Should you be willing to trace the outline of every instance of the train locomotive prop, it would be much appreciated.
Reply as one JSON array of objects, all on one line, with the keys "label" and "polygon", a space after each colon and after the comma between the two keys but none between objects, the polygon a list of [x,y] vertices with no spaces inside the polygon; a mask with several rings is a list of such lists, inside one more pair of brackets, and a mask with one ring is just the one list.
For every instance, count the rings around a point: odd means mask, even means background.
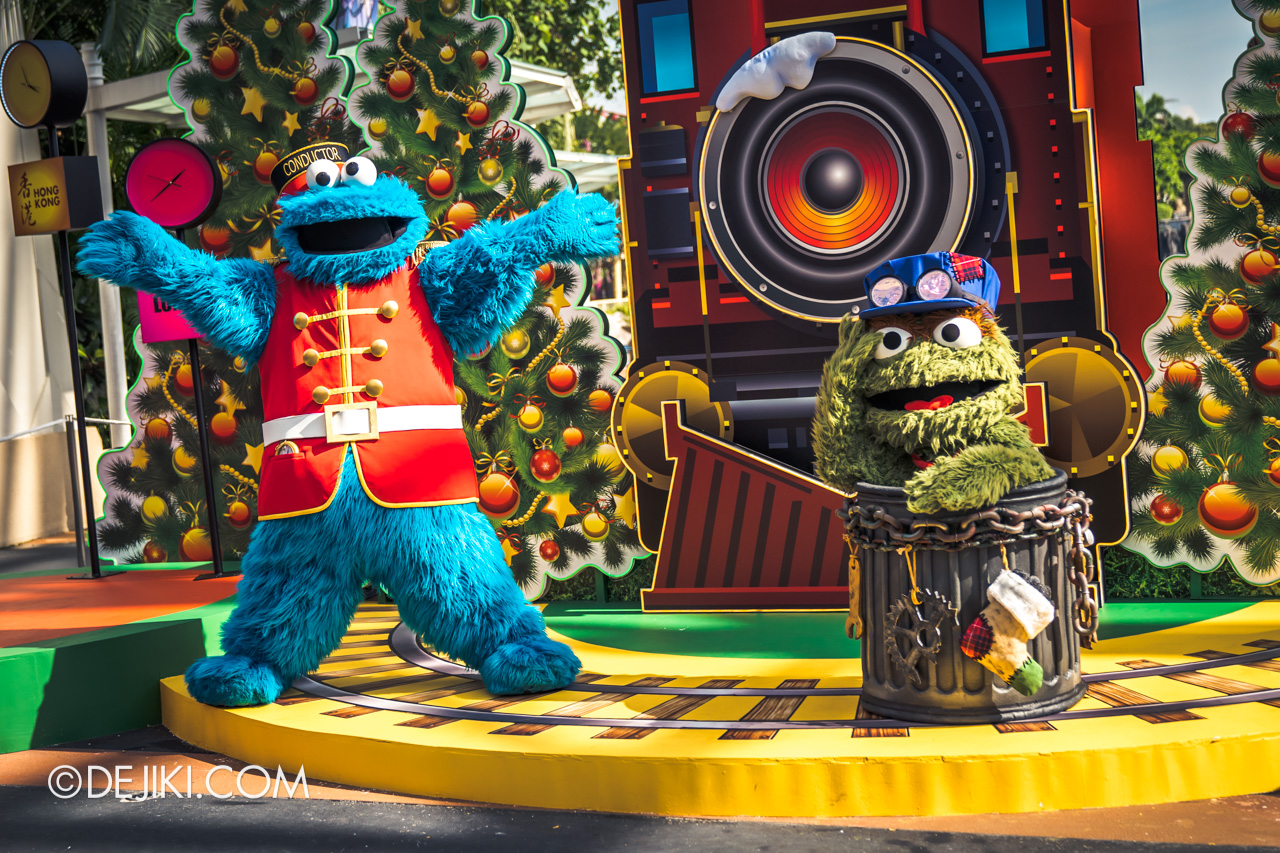
[{"label": "train locomotive prop", "polygon": [[1129,532],[1124,458],[1138,440],[1145,412],[1141,373],[1127,360],[1164,304],[1159,284],[1150,149],[1136,138],[1132,90],[1142,80],[1136,0],[914,0],[894,6],[879,0],[620,0],[633,157],[620,163],[634,346],[627,380],[614,405],[612,427],[626,466],[636,475],[640,542],[659,556],[653,588],[644,594],[645,609],[840,608],[847,602],[846,552],[836,514],[844,498],[813,478],[810,428],[822,364],[834,349],[839,319],[866,306],[862,277],[889,258],[951,250],[987,259],[1007,285],[997,312],[1020,354],[1028,391],[1027,421],[1050,464],[1069,473],[1071,487],[1094,496],[1097,541],[1115,543]]}]

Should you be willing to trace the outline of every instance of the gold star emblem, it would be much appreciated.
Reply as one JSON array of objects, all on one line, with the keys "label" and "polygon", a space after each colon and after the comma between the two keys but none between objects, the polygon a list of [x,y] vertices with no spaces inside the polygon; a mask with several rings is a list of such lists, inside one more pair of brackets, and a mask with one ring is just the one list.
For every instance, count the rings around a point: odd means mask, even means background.
[{"label": "gold star emblem", "polygon": [[614,494],[615,507],[614,512],[615,517],[620,519],[630,528],[634,529],[636,525],[636,508],[634,487],[630,487],[626,492],[620,495]]},{"label": "gold star emblem", "polygon": [[570,307],[571,303],[564,297],[564,285],[559,285],[551,291],[548,301],[541,303],[550,309],[556,318],[559,319],[561,310],[566,307]]},{"label": "gold star emblem", "polygon": [[300,130],[300,125],[297,119],[297,113],[285,111],[285,119],[282,125],[291,134]]},{"label": "gold star emblem", "polygon": [[158,374],[144,378],[144,380],[147,390],[155,390],[164,387],[166,383],[166,379],[165,374]]},{"label": "gold star emblem", "polygon": [[262,108],[266,106],[267,102],[260,92],[255,88],[251,87],[243,87],[242,92],[245,102],[240,115],[253,115],[256,120],[260,122],[263,121]]},{"label": "gold star emblem", "polygon": [[1271,338],[1262,348],[1272,353],[1277,357],[1280,357],[1280,324],[1272,323]]},{"label": "gold star emblem", "polygon": [[260,473],[264,448],[263,444],[252,446],[245,443],[246,457],[240,464],[251,467],[256,473]]},{"label": "gold star emblem", "polygon": [[227,383],[224,380],[221,384],[222,394],[214,401],[226,414],[233,415],[236,411],[246,409],[245,405],[236,397]]},{"label": "gold star emblem", "polygon": [[234,12],[245,12],[247,9],[244,0],[229,0],[228,7]]},{"label": "gold star emblem", "polygon": [[420,21],[416,20],[410,20],[405,30],[414,41],[424,38],[420,25]]},{"label": "gold star emblem", "polygon": [[581,515],[579,511],[572,504],[569,493],[552,495],[540,511],[552,515],[556,520],[558,528],[563,528],[569,516]]},{"label": "gold star emblem", "polygon": [[432,141],[436,141],[437,137],[437,129],[440,125],[440,121],[432,109],[418,109],[417,112],[419,120],[415,133],[427,135]]},{"label": "gold star emblem", "polygon": [[516,554],[520,553],[520,550],[513,545],[511,540],[516,537],[504,537],[501,542],[501,546],[504,554],[504,558],[508,566],[510,566],[511,561]]},{"label": "gold star emblem", "polygon": [[144,445],[139,445],[133,449],[133,453],[131,463],[131,467],[141,469],[145,469],[149,463],[150,459],[149,455]]},{"label": "gold star emblem", "polygon": [[256,261],[265,262],[273,259],[272,242],[270,236],[259,246],[250,246],[249,251],[251,258]]},{"label": "gold star emblem", "polygon": [[470,138],[470,133],[463,133],[459,131],[454,146],[458,149],[460,154],[464,154],[473,148]]}]

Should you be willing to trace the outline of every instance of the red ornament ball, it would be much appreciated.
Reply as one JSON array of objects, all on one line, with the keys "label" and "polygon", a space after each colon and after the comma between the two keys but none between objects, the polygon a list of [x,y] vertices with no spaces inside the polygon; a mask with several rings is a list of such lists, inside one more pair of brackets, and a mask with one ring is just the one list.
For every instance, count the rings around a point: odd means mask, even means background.
[{"label": "red ornament ball", "polygon": [[230,229],[205,224],[199,228],[199,244],[203,250],[216,256],[225,255],[230,249]]},{"label": "red ornament ball", "polygon": [[466,108],[465,115],[465,119],[470,126],[478,128],[484,126],[488,121],[490,114],[490,109],[488,105],[482,101],[478,100],[473,102]]},{"label": "red ornament ball", "polygon": [[261,184],[271,186],[271,173],[279,161],[279,156],[270,150],[260,152],[254,160],[253,169],[254,178]]},{"label": "red ornament ball", "polygon": [[1182,516],[1182,508],[1176,503],[1168,499],[1162,494],[1157,494],[1153,499],[1150,505],[1150,509],[1153,519],[1163,525],[1171,525],[1177,522]]},{"label": "red ornament ball", "polygon": [[1193,362],[1188,360],[1180,360],[1171,364],[1166,370],[1166,381],[1189,385],[1194,388],[1199,388],[1201,381],[1200,368]]},{"label": "red ornament ball", "polygon": [[426,184],[428,193],[433,199],[442,200],[451,196],[455,188],[455,181],[453,175],[446,169],[438,166],[428,174]]},{"label": "red ornament ball", "polygon": [[191,366],[186,364],[179,366],[175,373],[174,378],[175,385],[178,391],[185,396],[193,396],[194,392],[194,386]]},{"label": "red ornament ball", "polygon": [[540,482],[547,483],[553,482],[558,478],[562,465],[559,456],[552,450],[543,448],[535,451],[532,457],[530,466],[533,477]]},{"label": "red ornament ball", "polygon": [[299,23],[296,29],[298,34],[302,39],[305,44],[311,44],[316,35],[316,27],[310,21],[304,21]]},{"label": "red ornament ball", "polygon": [[519,505],[520,495],[518,486],[513,476],[502,471],[492,471],[479,482],[479,507],[487,516],[500,520],[506,520],[514,515]]},{"label": "red ornament ball", "polygon": [[541,288],[550,286],[555,280],[555,270],[551,263],[546,263],[536,269],[534,273],[536,285]]},{"label": "red ornament ball", "polygon": [[388,95],[397,102],[405,102],[413,95],[415,82],[412,74],[405,69],[398,68],[389,75],[386,84]]},{"label": "red ornament ball", "polygon": [[1273,187],[1280,188],[1280,154],[1274,154],[1264,151],[1259,156],[1257,163],[1257,171],[1264,182]]},{"label": "red ornament ball", "polygon": [[172,428],[168,421],[163,418],[157,417],[149,420],[145,427],[145,437],[159,441],[170,441],[172,437]]},{"label": "red ornament ball", "polygon": [[1274,358],[1268,358],[1259,362],[1254,366],[1252,374],[1252,385],[1260,393],[1267,396],[1275,396],[1280,394],[1280,359]]},{"label": "red ornament ball", "polygon": [[1245,112],[1233,112],[1223,121],[1222,130],[1224,134],[1240,134],[1246,139],[1250,139],[1254,136],[1257,126],[1255,116]]},{"label": "red ornament ball", "polygon": [[212,417],[210,423],[210,432],[216,442],[224,445],[232,443],[235,439],[237,426],[235,415],[225,412],[219,412]]},{"label": "red ornament ball", "polygon": [[472,61],[478,70],[484,70],[489,63],[489,56],[484,50],[477,48],[471,55]]},{"label": "red ornament ball", "polygon": [[1249,328],[1249,317],[1247,312],[1238,305],[1231,303],[1225,303],[1216,307],[1208,318],[1208,325],[1211,332],[1220,339],[1227,341],[1236,340],[1246,334]]},{"label": "red ornament ball", "polygon": [[212,548],[210,538],[207,530],[201,527],[194,527],[184,533],[180,542],[179,555],[181,560],[191,562],[206,562],[212,558]]},{"label": "red ornament ball", "polygon": [[214,77],[223,81],[228,80],[235,76],[239,67],[239,57],[237,52],[232,48],[226,45],[222,45],[214,49],[209,58],[209,64],[210,70]]},{"label": "red ornament ball", "polygon": [[563,440],[566,446],[570,448],[575,447],[581,444],[585,437],[582,430],[573,426],[564,429],[562,433]]},{"label": "red ornament ball", "polygon": [[295,101],[299,106],[306,107],[310,106],[317,100],[319,93],[318,85],[314,79],[310,77],[304,76],[297,80],[291,93]]},{"label": "red ornament ball", "polygon": [[1273,459],[1266,470],[1268,477],[1274,485],[1280,486],[1280,456],[1275,459]]},{"label": "red ornament ball", "polygon": [[1258,509],[1246,501],[1234,484],[1228,481],[1223,481],[1215,484],[1204,491],[1198,503],[1198,511],[1201,522],[1210,533],[1221,538],[1237,539],[1247,535],[1258,521]]},{"label": "red ornament ball", "polygon": [[143,552],[143,561],[147,563],[158,563],[168,561],[168,555],[165,549],[158,543],[153,540],[149,540],[144,547]]},{"label": "red ornament ball", "polygon": [[539,554],[542,559],[547,562],[553,562],[559,558],[561,552],[560,548],[554,540],[548,539],[542,542],[539,546]]},{"label": "red ornament ball", "polygon": [[1263,247],[1258,247],[1245,254],[1240,261],[1239,271],[1242,278],[1246,283],[1256,286],[1261,285],[1266,277],[1275,272],[1277,267],[1280,263],[1275,253]]},{"label": "red ornament ball", "polygon": [[479,219],[478,211],[473,203],[466,201],[458,201],[449,208],[446,215],[446,219],[453,227],[456,232],[460,234],[476,224]]},{"label": "red ornament ball", "polygon": [[229,506],[225,516],[232,527],[239,529],[243,529],[251,523],[251,512],[248,505],[244,501],[238,500],[234,500]]},{"label": "red ornament ball", "polygon": [[558,363],[549,370],[546,381],[549,391],[557,397],[566,397],[573,393],[578,383],[578,374],[573,366],[562,363]]},{"label": "red ornament ball", "polygon": [[598,412],[609,412],[613,404],[613,397],[609,392],[603,389],[597,389],[590,394],[588,398],[588,406],[592,409]]},{"label": "red ornament ball", "polygon": [[471,361],[478,361],[486,357],[492,349],[492,344],[489,344],[482,350],[478,352],[468,353],[466,354],[466,358]]}]

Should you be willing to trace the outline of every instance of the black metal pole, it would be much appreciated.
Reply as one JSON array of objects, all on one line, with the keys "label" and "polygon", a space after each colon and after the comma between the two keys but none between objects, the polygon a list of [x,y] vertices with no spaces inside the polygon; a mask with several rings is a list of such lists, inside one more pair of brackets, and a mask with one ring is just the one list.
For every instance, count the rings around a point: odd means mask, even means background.
[{"label": "black metal pole", "polygon": [[88,563],[83,534],[83,506],[78,478],[76,441],[72,416],[64,416],[64,429],[67,445],[73,508],[74,530],[77,552],[77,566],[84,566]]},{"label": "black metal pole", "polygon": [[[82,379],[79,362],[79,351],[68,235],[66,231],[58,231],[57,237],[59,273],[63,294],[65,320],[69,346],[76,417],[76,426],[79,445],[79,463],[84,505],[87,510],[85,516],[90,562],[90,573],[70,576],[69,579],[98,579],[124,573],[120,571],[103,572],[100,565],[99,550],[92,496],[92,480],[87,439],[87,428]],[[49,126],[50,156],[55,158],[61,155],[56,128]]]}]

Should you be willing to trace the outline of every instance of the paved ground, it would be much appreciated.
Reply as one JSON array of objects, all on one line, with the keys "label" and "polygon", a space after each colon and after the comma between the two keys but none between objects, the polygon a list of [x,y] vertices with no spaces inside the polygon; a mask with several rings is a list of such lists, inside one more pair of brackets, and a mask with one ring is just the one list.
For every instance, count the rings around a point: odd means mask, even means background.
[{"label": "paved ground", "polygon": [[62,569],[71,570],[77,567],[77,551],[74,538],[70,533],[66,535],[44,539],[7,548],[0,549],[0,576],[13,572],[52,569]]}]

